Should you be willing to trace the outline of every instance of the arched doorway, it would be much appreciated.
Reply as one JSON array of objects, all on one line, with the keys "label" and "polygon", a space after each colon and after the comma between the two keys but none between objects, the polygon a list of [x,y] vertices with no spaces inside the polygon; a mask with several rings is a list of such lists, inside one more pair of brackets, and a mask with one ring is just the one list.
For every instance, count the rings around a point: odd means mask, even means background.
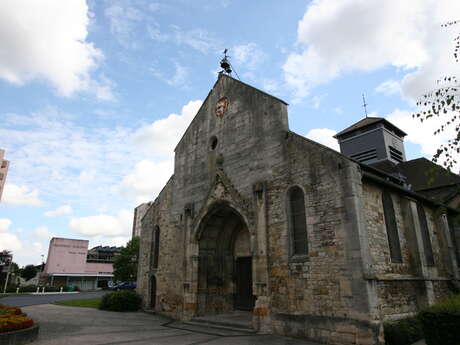
[{"label": "arched doorway", "polygon": [[204,218],[200,226],[199,235],[198,300],[198,316],[211,315],[230,312],[236,309],[243,310],[252,310],[254,305],[254,297],[252,291],[252,259],[250,245],[250,235],[246,223],[241,215],[231,207],[225,204],[215,205]]},{"label": "arched doorway", "polygon": [[155,276],[151,276],[150,283],[150,308],[154,310],[156,306],[156,278]]}]

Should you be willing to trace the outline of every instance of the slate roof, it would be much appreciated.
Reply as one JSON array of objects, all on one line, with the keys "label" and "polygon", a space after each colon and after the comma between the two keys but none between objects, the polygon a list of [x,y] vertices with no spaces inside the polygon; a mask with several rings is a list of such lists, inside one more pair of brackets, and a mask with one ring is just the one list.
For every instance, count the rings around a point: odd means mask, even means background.
[{"label": "slate roof", "polygon": [[352,132],[358,129],[364,128],[371,125],[382,122],[385,126],[390,128],[394,130],[398,135],[402,136],[402,137],[407,135],[407,134],[391,123],[385,119],[384,118],[376,117],[366,117],[352,125],[343,130],[335,135],[334,138],[338,138],[347,133]]},{"label": "slate roof", "polygon": [[450,172],[438,165],[425,158],[419,158],[398,164],[398,170],[407,177],[407,183],[411,184],[413,190],[417,191],[440,188],[451,185],[460,184],[460,176],[451,172]]}]

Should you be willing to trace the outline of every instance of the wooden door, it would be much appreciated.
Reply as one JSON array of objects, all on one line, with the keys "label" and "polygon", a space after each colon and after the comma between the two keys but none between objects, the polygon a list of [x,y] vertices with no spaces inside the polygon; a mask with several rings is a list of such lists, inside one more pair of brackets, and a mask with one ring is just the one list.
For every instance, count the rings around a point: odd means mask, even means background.
[{"label": "wooden door", "polygon": [[252,310],[254,306],[255,299],[252,293],[252,257],[237,257],[235,265],[235,279],[236,289],[234,301],[235,309],[242,310]]}]

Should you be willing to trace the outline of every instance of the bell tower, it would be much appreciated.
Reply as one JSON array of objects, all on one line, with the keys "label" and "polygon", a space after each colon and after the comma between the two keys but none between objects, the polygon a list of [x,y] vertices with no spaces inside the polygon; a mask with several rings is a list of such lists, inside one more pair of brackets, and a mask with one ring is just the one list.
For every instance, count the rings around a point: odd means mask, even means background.
[{"label": "bell tower", "polygon": [[369,164],[379,163],[385,161],[389,161],[396,164],[406,161],[404,145],[404,138],[407,134],[385,119],[378,117],[366,117],[333,136],[339,141],[341,153],[362,163]]}]

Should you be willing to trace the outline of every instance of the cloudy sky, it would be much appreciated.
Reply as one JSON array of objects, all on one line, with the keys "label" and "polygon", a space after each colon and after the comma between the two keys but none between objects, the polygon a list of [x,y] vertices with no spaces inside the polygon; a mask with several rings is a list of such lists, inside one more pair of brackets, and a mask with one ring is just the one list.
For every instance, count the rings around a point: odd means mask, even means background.
[{"label": "cloudy sky", "polygon": [[135,0],[1,0],[0,7],[0,147],[6,150],[6,157],[11,163],[0,211],[0,249],[13,250],[15,261],[22,265],[41,262],[41,253],[46,257],[49,239],[53,236],[89,239],[91,245],[123,245],[131,234],[133,208],[140,203],[153,199],[173,172],[173,149],[215,81],[222,50],[229,48],[232,63],[240,79],[289,102],[290,129],[337,149],[333,134],[363,118],[362,93],[366,95],[369,114],[385,117],[407,132],[406,149],[409,159],[423,156],[430,157],[449,134],[433,137],[433,123],[420,124],[411,118],[415,102],[420,95],[434,87],[441,76],[459,74],[460,65],[453,61],[453,39],[459,27],[441,28],[442,23],[460,18],[460,0],[318,0],[314,1],[176,0],[161,1]]}]

